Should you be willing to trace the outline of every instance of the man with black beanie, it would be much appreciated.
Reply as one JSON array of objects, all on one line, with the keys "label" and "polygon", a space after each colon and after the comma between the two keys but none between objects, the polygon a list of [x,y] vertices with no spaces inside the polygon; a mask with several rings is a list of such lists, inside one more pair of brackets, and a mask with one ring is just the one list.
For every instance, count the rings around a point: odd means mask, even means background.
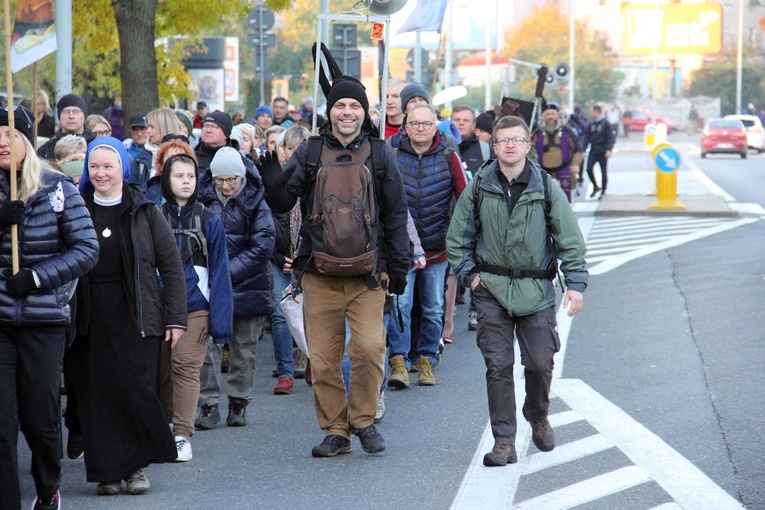
[{"label": "man with black beanie", "polygon": [[[211,162],[216,153],[221,147],[230,146],[239,151],[238,142],[231,140],[231,134],[233,127],[233,122],[230,116],[226,113],[219,110],[215,110],[203,117],[201,140],[195,151],[200,175],[209,170]],[[241,157],[246,169],[250,172],[255,173],[255,168],[253,162],[243,155]]]},{"label": "man with black beanie", "polygon": [[55,147],[59,140],[65,135],[72,134],[82,136],[88,144],[94,139],[94,135],[85,126],[85,119],[87,115],[87,105],[84,99],[78,95],[71,93],[60,98],[57,104],[57,112],[60,125],[54,136],[38,149],[38,154],[42,159],[51,160],[55,159],[54,152]]},{"label": "man with black beanie", "polygon": [[[300,198],[304,221],[301,227],[301,241],[293,263],[296,274],[300,272],[304,301],[304,316],[313,378],[316,412],[321,429],[327,431],[324,441],[312,450],[313,457],[328,457],[351,452],[350,434],[357,435],[365,452],[376,453],[385,450],[385,441],[373,424],[385,366],[385,330],[382,320],[387,288],[390,293],[402,294],[406,287],[406,277],[411,261],[411,251],[407,229],[407,212],[406,199],[397,162],[391,149],[375,138],[379,136],[368,115],[369,105],[364,85],[352,77],[338,76],[327,94],[328,121],[319,130],[320,138],[312,138],[298,148],[282,170],[276,152],[267,153],[256,162],[266,188],[266,200],[274,213],[288,212]],[[352,162],[357,158],[371,171],[374,190],[374,222],[370,223],[371,234],[377,240],[374,267],[370,272],[339,275],[317,261],[327,259],[321,249],[330,234],[326,228],[328,211],[322,210],[322,220],[311,221],[318,178],[337,181],[351,168],[358,169]],[[340,373],[345,343],[345,324],[346,316],[353,334],[347,348],[353,364],[348,398]]]}]

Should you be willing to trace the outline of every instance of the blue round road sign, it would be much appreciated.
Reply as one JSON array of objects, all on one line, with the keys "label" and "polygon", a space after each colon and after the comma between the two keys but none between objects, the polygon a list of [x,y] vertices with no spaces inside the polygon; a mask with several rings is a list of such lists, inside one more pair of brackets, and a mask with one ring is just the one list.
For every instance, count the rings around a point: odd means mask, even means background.
[{"label": "blue round road sign", "polygon": [[655,152],[655,165],[660,171],[668,173],[674,172],[679,168],[681,160],[680,154],[674,147],[666,146]]}]

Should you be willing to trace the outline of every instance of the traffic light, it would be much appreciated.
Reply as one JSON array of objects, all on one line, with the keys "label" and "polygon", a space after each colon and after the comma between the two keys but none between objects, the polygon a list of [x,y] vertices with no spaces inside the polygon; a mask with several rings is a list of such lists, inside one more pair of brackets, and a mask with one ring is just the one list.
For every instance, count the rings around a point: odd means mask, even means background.
[{"label": "traffic light", "polygon": [[556,64],[554,68],[554,76],[556,81],[560,84],[564,84],[568,83],[570,77],[569,66],[565,63],[561,62]]}]

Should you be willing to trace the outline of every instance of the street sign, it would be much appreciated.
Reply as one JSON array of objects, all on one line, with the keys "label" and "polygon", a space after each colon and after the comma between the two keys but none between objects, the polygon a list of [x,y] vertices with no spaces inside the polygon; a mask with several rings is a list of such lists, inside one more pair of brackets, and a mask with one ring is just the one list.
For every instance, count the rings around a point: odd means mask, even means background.
[{"label": "street sign", "polygon": [[622,52],[627,55],[653,55],[655,46],[658,54],[667,55],[690,54],[718,54],[722,49],[722,39],[723,25],[721,4],[716,2],[707,2],[703,3],[627,4],[622,8],[623,22],[623,31]]},{"label": "street sign", "polygon": [[[415,56],[415,48],[412,48],[407,52],[406,61],[409,67],[414,67]],[[427,66],[429,61],[429,55],[427,50],[421,48],[421,55],[420,60],[422,66]]]},{"label": "street sign", "polygon": [[[264,48],[271,48],[276,46],[275,34],[271,33],[263,33],[263,44]],[[260,43],[260,39],[258,34],[248,34],[247,43],[249,48],[258,48]]]},{"label": "street sign", "polygon": [[357,24],[332,24],[332,49],[340,49],[344,48],[353,49],[357,47]]},{"label": "street sign", "polygon": [[361,79],[361,50],[339,50],[335,49],[331,50],[331,54],[344,74],[352,76]]},{"label": "street sign", "polygon": [[263,31],[271,29],[274,25],[275,21],[274,12],[262,7],[259,9],[254,9],[248,13],[247,18],[248,24],[252,29],[257,30],[261,17],[260,10],[262,10],[262,27]]},{"label": "street sign", "polygon": [[660,143],[653,149],[652,153],[656,167],[656,168],[662,172],[669,173],[677,171],[681,163],[681,157],[678,150],[668,143]]}]

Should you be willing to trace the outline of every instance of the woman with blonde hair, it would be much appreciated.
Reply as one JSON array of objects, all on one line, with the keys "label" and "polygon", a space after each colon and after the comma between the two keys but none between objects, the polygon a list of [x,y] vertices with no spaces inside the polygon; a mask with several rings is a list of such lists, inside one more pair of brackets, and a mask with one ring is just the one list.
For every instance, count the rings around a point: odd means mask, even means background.
[{"label": "woman with blonde hair", "polygon": [[[0,388],[0,493],[0,508],[21,508],[17,444],[19,429],[23,432],[32,453],[31,471],[37,493],[33,509],[60,508],[59,488],[61,476],[59,415],[59,391],[67,327],[71,322],[68,294],[74,280],[81,277],[95,266],[99,251],[95,230],[83,200],[69,179],[38,158],[32,145],[34,115],[24,107],[15,109],[15,136],[11,139],[7,108],[0,108],[0,254]],[[12,273],[12,225],[18,225],[24,236],[19,236],[19,272]],[[15,148],[18,179],[18,200],[10,200],[11,145]]]},{"label": "woman with blonde hair", "polygon": [[242,146],[240,148],[240,152],[247,157],[251,159],[253,150],[258,150],[255,148],[259,146],[259,144],[256,144],[256,135],[255,128],[248,124],[244,123],[240,123],[238,127],[242,134],[243,142]]},{"label": "woman with blonde hair", "polygon": [[164,137],[168,135],[183,135],[182,125],[174,110],[166,107],[163,107],[150,111],[146,116],[145,121],[147,128],[147,133],[148,139],[143,147],[152,154],[152,160],[150,165],[147,161],[135,159],[131,164],[129,182],[145,185],[148,180],[159,172],[161,172],[161,166],[157,166],[156,157],[158,151]]},{"label": "woman with blonde hair", "polygon": [[37,120],[38,127],[37,130],[37,134],[39,137],[52,138],[55,132],[55,120],[52,115],[49,98],[48,94],[42,90],[38,89],[36,96]]},{"label": "woman with blonde hair", "polygon": [[105,117],[95,114],[90,114],[85,121],[85,127],[93,133],[96,138],[108,136],[111,136],[112,130],[111,125]]}]

